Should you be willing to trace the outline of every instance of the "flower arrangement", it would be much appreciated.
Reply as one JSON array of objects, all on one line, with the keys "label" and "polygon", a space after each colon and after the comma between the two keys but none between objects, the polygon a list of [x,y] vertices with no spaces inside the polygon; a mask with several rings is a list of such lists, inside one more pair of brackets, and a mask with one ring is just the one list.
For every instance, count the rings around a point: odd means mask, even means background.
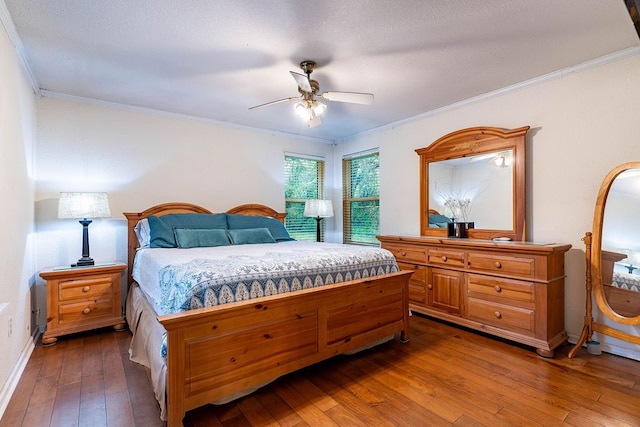
[{"label": "flower arrangement", "polygon": [[444,206],[452,212],[453,220],[458,219],[462,219],[463,223],[468,221],[472,202],[470,198],[461,198],[454,196],[445,196]]}]

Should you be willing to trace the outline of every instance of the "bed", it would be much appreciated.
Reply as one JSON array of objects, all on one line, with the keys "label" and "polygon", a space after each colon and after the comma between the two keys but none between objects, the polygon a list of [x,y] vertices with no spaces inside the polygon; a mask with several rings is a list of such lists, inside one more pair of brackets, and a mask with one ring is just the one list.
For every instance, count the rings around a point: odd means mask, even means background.
[{"label": "bed", "polygon": [[[155,394],[161,408],[161,415],[170,427],[181,425],[186,411],[210,403],[223,403],[247,394],[283,375],[339,354],[348,353],[372,346],[396,336],[403,342],[408,341],[408,282],[411,271],[356,273],[333,278],[322,286],[301,286],[301,290],[272,294],[255,292],[247,282],[250,299],[234,298],[223,304],[227,291],[214,296],[207,290],[200,289],[197,297],[184,297],[184,303],[177,303],[185,310],[173,312],[165,303],[170,292],[151,297],[149,291],[143,291],[134,278],[142,268],[135,261],[154,249],[140,248],[140,240],[135,231],[141,220],[154,221],[173,218],[177,214],[212,214],[209,210],[196,205],[183,203],[168,203],[152,207],[142,212],[125,213],[128,226],[128,292],[126,304],[126,318],[133,335],[130,350],[131,359],[148,367]],[[259,203],[235,207],[226,212],[227,217],[242,221],[246,218],[276,219],[283,227],[285,215]],[[292,246],[296,243],[285,241],[267,245],[272,248]],[[246,289],[235,287],[236,295],[246,295]],[[157,253],[164,253],[183,249],[163,248]],[[186,239],[174,229],[176,239]],[[187,245],[195,253],[201,250]],[[247,244],[247,248],[261,245]]]}]

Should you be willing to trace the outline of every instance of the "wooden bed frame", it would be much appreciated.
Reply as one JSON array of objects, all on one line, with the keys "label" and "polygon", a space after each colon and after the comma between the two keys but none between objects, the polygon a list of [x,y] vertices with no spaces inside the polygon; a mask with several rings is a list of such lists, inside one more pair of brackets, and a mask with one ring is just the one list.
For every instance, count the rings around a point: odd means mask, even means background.
[{"label": "wooden bed frame", "polygon": [[[186,411],[268,382],[286,374],[339,354],[354,350],[398,333],[402,342],[408,341],[409,334],[408,281],[413,271],[400,272],[289,293],[199,309],[157,317],[167,332],[167,426],[180,426]],[[135,253],[139,245],[134,229],[138,221],[150,215],[159,216],[172,213],[212,213],[206,209],[196,205],[184,203],[168,203],[155,206],[139,213],[124,213],[128,222],[128,286],[132,283],[131,274]],[[266,216],[276,218],[283,222],[286,215],[263,205],[249,204],[230,209],[228,213]]]}]

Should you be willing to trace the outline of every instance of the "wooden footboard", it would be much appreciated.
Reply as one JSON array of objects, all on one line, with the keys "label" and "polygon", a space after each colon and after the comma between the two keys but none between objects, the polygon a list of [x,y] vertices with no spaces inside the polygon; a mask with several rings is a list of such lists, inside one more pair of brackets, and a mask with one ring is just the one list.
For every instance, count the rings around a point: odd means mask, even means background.
[{"label": "wooden footboard", "polygon": [[408,340],[408,282],[411,270],[381,276],[268,297],[158,317],[167,332],[167,353],[168,379],[167,392],[168,426],[180,426],[186,411],[264,383],[296,370],[400,332],[400,340]]}]

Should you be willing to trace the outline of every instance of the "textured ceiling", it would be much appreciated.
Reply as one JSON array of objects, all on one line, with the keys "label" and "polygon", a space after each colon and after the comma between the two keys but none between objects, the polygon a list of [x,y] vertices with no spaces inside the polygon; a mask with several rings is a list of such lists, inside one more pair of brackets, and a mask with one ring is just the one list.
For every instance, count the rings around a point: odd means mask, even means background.
[{"label": "textured ceiling", "polygon": [[[45,96],[74,96],[160,110],[231,124],[336,141],[564,69],[613,54],[638,49],[639,40],[623,0],[515,0],[451,1],[397,0],[393,1],[329,0],[306,1],[221,0],[3,0],[19,37],[23,54],[35,80]],[[374,93],[376,101],[370,106],[330,102],[321,126],[309,128],[293,114],[293,101],[249,111],[250,106],[298,95],[296,83],[288,71],[299,71],[299,61],[313,59],[319,64],[313,75],[323,91],[349,91]]]}]

